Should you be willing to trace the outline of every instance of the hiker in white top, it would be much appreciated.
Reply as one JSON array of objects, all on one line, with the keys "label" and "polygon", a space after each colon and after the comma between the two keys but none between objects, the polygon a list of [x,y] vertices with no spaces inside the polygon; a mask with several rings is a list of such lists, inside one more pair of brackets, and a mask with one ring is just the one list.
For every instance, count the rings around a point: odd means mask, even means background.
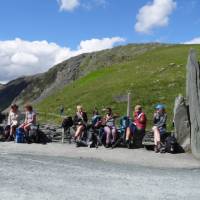
[{"label": "hiker in white top", "polygon": [[8,119],[7,126],[5,131],[7,136],[8,136],[7,141],[11,141],[14,140],[16,128],[18,127],[19,123],[19,115],[20,115],[18,110],[18,106],[16,104],[12,104],[14,105],[11,105],[11,109],[9,113]]},{"label": "hiker in white top", "polygon": [[25,119],[24,123],[19,127],[22,128],[23,128],[25,132],[25,133],[29,133],[28,132],[30,129],[32,125],[36,125],[36,114],[33,110],[32,106],[30,105],[26,105],[25,108],[26,113],[25,114]]}]

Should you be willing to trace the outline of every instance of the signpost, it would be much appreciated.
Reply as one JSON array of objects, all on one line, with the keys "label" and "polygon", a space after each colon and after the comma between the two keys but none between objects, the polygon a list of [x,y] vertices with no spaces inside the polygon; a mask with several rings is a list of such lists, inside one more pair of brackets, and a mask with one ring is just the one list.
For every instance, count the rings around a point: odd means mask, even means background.
[{"label": "signpost", "polygon": [[127,99],[127,117],[130,117],[131,109],[131,94],[132,93],[128,92]]}]

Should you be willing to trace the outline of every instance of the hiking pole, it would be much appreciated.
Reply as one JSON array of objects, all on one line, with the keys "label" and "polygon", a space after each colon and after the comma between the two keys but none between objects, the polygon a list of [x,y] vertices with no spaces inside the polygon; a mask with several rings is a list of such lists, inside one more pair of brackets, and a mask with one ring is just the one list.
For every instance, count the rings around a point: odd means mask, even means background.
[{"label": "hiking pole", "polygon": [[127,99],[127,117],[130,117],[130,114],[131,110],[130,112],[131,106],[131,94],[132,93],[128,92]]}]

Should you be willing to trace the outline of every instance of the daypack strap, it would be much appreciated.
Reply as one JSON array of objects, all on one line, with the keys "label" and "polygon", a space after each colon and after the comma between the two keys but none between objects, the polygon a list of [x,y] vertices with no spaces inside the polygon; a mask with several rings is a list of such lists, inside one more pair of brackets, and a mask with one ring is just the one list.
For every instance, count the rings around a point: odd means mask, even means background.
[{"label": "daypack strap", "polygon": [[137,119],[140,119],[143,114],[144,113],[140,113],[137,117]]}]

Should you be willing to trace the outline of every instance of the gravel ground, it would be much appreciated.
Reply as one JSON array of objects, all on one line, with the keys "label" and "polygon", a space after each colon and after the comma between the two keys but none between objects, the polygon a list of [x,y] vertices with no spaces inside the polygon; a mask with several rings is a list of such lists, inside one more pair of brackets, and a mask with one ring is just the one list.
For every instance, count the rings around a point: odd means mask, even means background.
[{"label": "gravel ground", "polygon": [[200,187],[200,163],[188,154],[172,155],[168,154],[162,155],[140,149],[141,150],[130,150],[122,149],[108,150],[103,148],[95,149],[81,148],[77,149],[72,146],[64,144],[32,145],[8,143],[0,143],[0,200],[64,200],[99,200],[104,199],[115,200],[122,199],[127,200],[131,199],[142,200],[150,199],[158,200],[174,200],[179,199],[184,200],[199,200],[200,194],[199,185]]}]

